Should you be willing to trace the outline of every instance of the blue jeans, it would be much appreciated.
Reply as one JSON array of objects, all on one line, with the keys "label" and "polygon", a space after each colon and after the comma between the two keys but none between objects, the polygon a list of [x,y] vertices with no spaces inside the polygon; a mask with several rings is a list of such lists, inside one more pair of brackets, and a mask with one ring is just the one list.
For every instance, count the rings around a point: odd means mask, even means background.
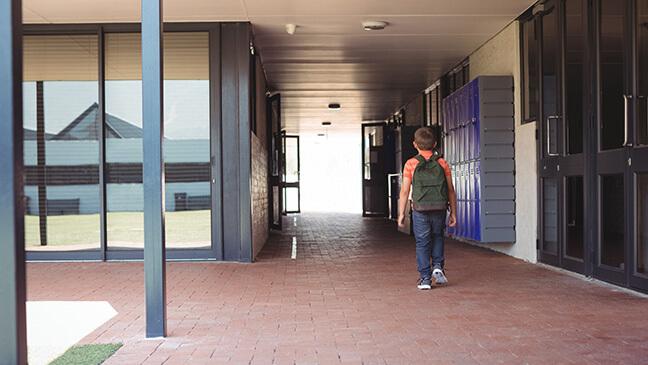
[{"label": "blue jeans", "polygon": [[432,274],[432,268],[430,262],[432,262],[432,266],[437,265],[444,266],[444,232],[446,220],[446,211],[424,213],[412,211],[413,225],[413,230],[416,241],[416,254],[418,270],[421,278],[431,278]]}]

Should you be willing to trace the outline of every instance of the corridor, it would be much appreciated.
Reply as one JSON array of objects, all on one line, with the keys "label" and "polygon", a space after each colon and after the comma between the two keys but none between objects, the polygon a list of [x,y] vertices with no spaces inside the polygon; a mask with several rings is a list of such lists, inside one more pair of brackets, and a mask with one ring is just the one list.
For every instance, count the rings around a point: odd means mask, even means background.
[{"label": "corridor", "polygon": [[167,266],[168,337],[164,339],[145,339],[144,271],[142,262],[76,263],[27,263],[28,301],[106,301],[119,313],[83,339],[82,343],[123,342],[123,346],[106,364],[333,364],[420,364],[453,363],[461,364],[642,363],[648,359],[648,300],[645,296],[529,263],[498,253],[446,239],[446,267],[449,284],[426,291],[417,290],[414,238],[397,232],[394,222],[383,219],[364,218],[351,214],[310,214],[284,217],[284,231],[273,233],[254,264],[218,262],[171,262]]}]

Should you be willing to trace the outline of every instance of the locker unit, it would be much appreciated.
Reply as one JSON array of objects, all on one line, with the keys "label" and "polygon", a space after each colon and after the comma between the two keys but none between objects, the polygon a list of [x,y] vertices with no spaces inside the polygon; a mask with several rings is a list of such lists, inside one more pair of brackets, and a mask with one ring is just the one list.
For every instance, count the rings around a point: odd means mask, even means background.
[{"label": "locker unit", "polygon": [[513,78],[509,76],[480,76],[443,100],[443,128],[445,152],[444,157],[451,167],[457,199],[457,226],[446,230],[449,234],[482,242],[515,242],[514,117],[513,90]]}]

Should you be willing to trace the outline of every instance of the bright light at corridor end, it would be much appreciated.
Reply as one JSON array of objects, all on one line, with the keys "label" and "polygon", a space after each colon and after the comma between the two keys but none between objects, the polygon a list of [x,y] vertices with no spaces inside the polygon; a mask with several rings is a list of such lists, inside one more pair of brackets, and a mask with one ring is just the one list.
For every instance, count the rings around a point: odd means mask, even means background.
[{"label": "bright light at corridor end", "polygon": [[[332,129],[327,129],[325,133],[316,132],[300,134],[300,169],[301,207],[303,212],[362,213],[362,167],[361,158],[362,154],[360,132],[359,127],[357,131],[344,131]],[[318,134],[325,134],[319,137]]]}]

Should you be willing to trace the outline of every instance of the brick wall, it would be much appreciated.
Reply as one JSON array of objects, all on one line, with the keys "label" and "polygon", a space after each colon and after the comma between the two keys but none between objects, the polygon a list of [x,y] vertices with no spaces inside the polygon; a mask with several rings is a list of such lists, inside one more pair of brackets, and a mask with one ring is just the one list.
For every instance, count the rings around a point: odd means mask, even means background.
[{"label": "brick wall", "polygon": [[253,247],[252,258],[256,257],[268,238],[269,234],[268,199],[268,190],[269,186],[268,171],[268,154],[267,149],[266,96],[265,94],[267,89],[264,72],[259,57],[256,57],[256,134],[251,133],[251,168],[252,210],[252,243]]},{"label": "brick wall", "polygon": [[252,134],[252,167],[251,171],[252,181],[252,230],[253,252],[253,257],[255,257],[264,245],[269,235],[268,198],[267,152],[265,148],[265,143],[262,144],[258,137]]},{"label": "brick wall", "polygon": [[420,94],[405,106],[405,126],[414,126],[418,127],[424,125],[424,114],[423,107],[424,95]]}]

